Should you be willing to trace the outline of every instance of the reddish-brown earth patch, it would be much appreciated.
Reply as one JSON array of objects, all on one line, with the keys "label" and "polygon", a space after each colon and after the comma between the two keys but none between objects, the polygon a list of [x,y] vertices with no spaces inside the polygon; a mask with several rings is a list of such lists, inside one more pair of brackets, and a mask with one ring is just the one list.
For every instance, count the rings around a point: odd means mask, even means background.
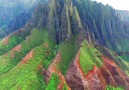
[{"label": "reddish-brown earth patch", "polygon": [[82,70],[81,66],[80,68],[79,59],[79,54],[80,56],[79,52],[78,52],[74,60],[75,61],[71,61],[73,62],[71,63],[67,73],[66,74],[66,80],[68,84],[72,90],[86,90],[90,89],[90,86],[87,80],[85,80],[84,73]]},{"label": "reddish-brown earth patch", "polygon": [[21,45],[19,45],[15,47],[11,50],[12,56],[13,58],[15,56],[15,52],[20,52],[21,50]]},{"label": "reddish-brown earth patch", "polygon": [[[14,58],[16,52],[20,52],[21,50],[21,45],[19,45],[15,47],[11,50],[10,49],[11,54],[11,58]],[[7,53],[5,53],[2,57],[4,58],[5,57],[9,54]]]},{"label": "reddish-brown earth patch", "polygon": [[41,63],[38,67],[37,65],[37,69],[40,70],[40,69],[44,71],[44,69]]},{"label": "reddish-brown earth patch", "polygon": [[115,87],[120,86],[122,86],[126,89],[124,90],[128,90],[129,88],[129,77],[125,74],[124,73],[124,72],[120,70],[118,66],[111,60],[104,56],[101,56],[103,60],[103,65],[99,68],[96,66],[94,66],[93,70],[90,71],[85,75],[80,65],[79,60],[79,51],[76,56],[74,61],[70,64],[70,66],[66,75],[66,80],[68,84],[71,88],[73,90],[106,90],[106,85],[110,85]]},{"label": "reddish-brown earth patch", "polygon": [[56,73],[58,66],[59,62],[61,61],[61,57],[60,53],[58,53],[55,58],[52,62],[48,68],[44,73],[46,77],[45,76],[45,81],[48,82],[50,80],[52,73]]},{"label": "reddish-brown earth patch", "polygon": [[33,51],[35,50],[31,50],[24,58],[18,65],[19,66],[23,65],[21,64],[27,63],[28,60],[33,57]]},{"label": "reddish-brown earth patch", "polygon": [[10,36],[9,36],[5,37],[3,44],[4,43],[6,45],[8,43]]},{"label": "reddish-brown earth patch", "polygon": [[[120,69],[113,61],[104,56],[103,57],[104,63],[103,68],[105,66],[109,71],[111,75],[111,76],[114,80],[116,84],[115,86],[122,86],[126,89],[124,90],[128,90],[129,88],[129,77],[121,70]],[[110,84],[108,78],[109,80],[109,77],[105,75],[105,72],[102,68],[101,70],[102,72],[105,77],[107,83]]]},{"label": "reddish-brown earth patch", "polygon": [[71,89],[67,84],[64,77],[61,73],[62,72],[58,71],[57,74],[58,75],[61,82],[60,83],[57,88],[59,89],[57,90],[63,90],[64,85],[66,84],[68,86],[68,90],[72,90]]},{"label": "reddish-brown earth patch", "polygon": [[53,73],[56,73],[59,77],[60,81],[61,81],[57,88],[57,90],[63,90],[64,85],[66,84],[68,86],[68,90],[71,90],[69,86],[67,84],[67,82],[66,82],[64,77],[58,69],[58,66],[61,60],[61,56],[60,53],[58,53],[53,61],[50,65],[48,69],[44,72],[45,80],[47,83],[49,81]]},{"label": "reddish-brown earth patch", "polygon": [[66,75],[66,80],[68,84],[71,88],[73,90],[105,90],[105,88],[106,84],[104,79],[103,78],[102,74],[99,69],[99,67],[98,69],[95,65],[94,68],[94,69],[88,72],[89,73],[85,75],[80,65],[79,61],[79,57],[80,55],[78,51],[76,58],[75,56],[75,60],[72,62]]},{"label": "reddish-brown earth patch", "polygon": [[106,88],[106,82],[99,68],[95,66],[94,66],[93,70],[90,71],[86,74],[85,79],[87,79],[90,85],[90,89],[93,90],[105,90]]},{"label": "reddish-brown earth patch", "polygon": [[42,73],[45,72],[45,70],[42,64],[39,64],[37,67],[37,71],[40,71],[40,74],[44,74]]}]

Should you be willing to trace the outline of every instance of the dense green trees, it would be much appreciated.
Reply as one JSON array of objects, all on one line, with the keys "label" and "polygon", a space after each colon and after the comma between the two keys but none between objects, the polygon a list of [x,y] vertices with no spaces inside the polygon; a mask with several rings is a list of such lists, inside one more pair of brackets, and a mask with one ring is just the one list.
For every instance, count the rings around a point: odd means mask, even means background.
[{"label": "dense green trees", "polygon": [[0,47],[0,55],[7,53],[9,51],[16,46],[22,41],[24,40],[24,37],[17,35],[12,35],[14,36],[10,36],[8,42],[7,40],[7,44],[4,44],[3,40],[2,42],[1,40]]},{"label": "dense green trees", "polygon": [[[105,6],[101,3],[93,2],[89,0],[76,0],[75,3],[76,4],[77,2],[78,7],[78,11],[82,22],[83,22],[84,24],[85,22],[88,27],[92,38],[98,40],[99,42],[100,43],[105,46],[116,51],[119,51],[119,49],[117,45],[120,44],[120,40],[124,40],[124,37],[129,37],[126,33],[127,33],[127,29],[124,28],[124,26],[123,22],[122,22],[114,9],[108,5]],[[122,46],[119,47],[123,48]],[[83,9],[83,13],[82,11]],[[86,31],[86,28],[85,29]]]},{"label": "dense green trees", "polygon": [[[39,30],[35,28],[31,31],[31,35],[29,36],[23,41],[21,43],[21,51],[20,52],[16,52],[15,56],[13,56],[15,57],[10,60],[13,60],[8,62],[10,62],[2,71],[1,73],[0,71],[1,74],[6,72],[13,68],[16,64],[17,65],[20,60],[22,60],[23,57],[25,57],[25,55],[31,51],[31,50],[37,46],[38,46],[44,42],[46,41],[47,43],[48,39],[48,32],[45,30]],[[16,41],[18,38],[19,37],[16,38],[15,36],[14,40],[11,38],[10,37],[11,43],[9,43],[6,45],[10,47],[6,49],[8,50],[5,49],[7,48],[3,48],[3,50],[9,51],[9,50],[15,46],[20,43],[20,42]],[[52,57],[46,57],[48,60],[48,62],[47,61],[47,59],[44,63],[44,66],[46,67],[49,65],[47,63],[50,63],[49,61],[51,58]],[[50,50],[46,48],[45,50]],[[52,43],[51,41],[50,45]],[[12,47],[10,46],[13,45]],[[1,53],[3,53],[2,51]]]}]

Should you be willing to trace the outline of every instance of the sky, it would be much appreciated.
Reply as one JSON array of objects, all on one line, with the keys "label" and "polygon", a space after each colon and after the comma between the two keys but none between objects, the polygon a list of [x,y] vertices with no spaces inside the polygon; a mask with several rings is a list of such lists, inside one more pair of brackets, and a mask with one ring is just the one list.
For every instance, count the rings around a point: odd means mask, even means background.
[{"label": "sky", "polygon": [[92,0],[94,1],[101,2],[105,5],[108,4],[116,9],[121,10],[129,10],[129,0]]}]

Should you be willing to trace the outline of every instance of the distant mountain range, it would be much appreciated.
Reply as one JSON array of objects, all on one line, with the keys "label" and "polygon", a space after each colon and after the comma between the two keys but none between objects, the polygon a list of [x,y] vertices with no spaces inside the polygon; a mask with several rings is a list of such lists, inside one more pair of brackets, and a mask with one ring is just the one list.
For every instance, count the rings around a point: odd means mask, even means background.
[{"label": "distant mountain range", "polygon": [[[13,31],[14,31],[20,28],[25,25],[26,21],[28,21],[31,17],[31,15],[35,7],[40,1],[41,0],[1,0],[0,3],[0,28],[1,34],[0,32],[0,37],[3,37],[7,35]],[[16,21],[16,16],[17,17],[20,17],[18,18],[17,19],[17,20],[20,19],[21,19],[20,14],[22,15],[24,14],[28,14],[23,16],[27,19],[23,19],[25,20],[23,21],[20,20],[21,23],[17,23],[21,25],[17,26],[17,28],[13,29],[15,28],[11,29],[11,27],[14,27],[13,23],[16,23],[13,21]],[[12,23],[12,26],[9,25],[11,25]],[[9,30],[10,29],[12,30]]]},{"label": "distant mountain range", "polygon": [[129,11],[127,10],[122,10],[124,11],[120,10],[115,11],[120,15],[122,21],[124,21],[129,22]]}]

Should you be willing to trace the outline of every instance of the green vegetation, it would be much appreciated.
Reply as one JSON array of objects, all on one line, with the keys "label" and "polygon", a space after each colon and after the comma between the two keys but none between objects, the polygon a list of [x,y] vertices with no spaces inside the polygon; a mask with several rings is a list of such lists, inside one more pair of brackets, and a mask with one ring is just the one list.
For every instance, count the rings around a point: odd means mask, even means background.
[{"label": "green vegetation", "polygon": [[[111,59],[116,63],[118,67],[128,75],[129,71],[129,67],[127,66],[129,66],[129,62],[125,60],[119,56],[117,55],[118,54],[113,51],[108,49],[105,50],[107,51],[103,50],[105,48],[101,46],[98,46],[97,49],[102,53],[104,53],[102,54]],[[113,58],[111,58],[111,57],[112,57]]]},{"label": "green vegetation", "polygon": [[53,74],[48,84],[49,85],[47,85],[45,90],[57,90],[57,86],[58,86],[60,82],[59,77],[55,74]]},{"label": "green vegetation", "polygon": [[[50,90],[49,88],[52,87],[50,88],[55,88],[55,87],[54,85],[53,87],[53,82],[55,86],[57,84],[57,76],[53,75],[51,80],[50,81],[49,85],[46,85],[44,81],[43,82],[43,77],[41,75],[41,70],[38,69],[39,64],[40,65],[42,65],[43,62],[46,66],[46,69],[49,64],[50,64],[53,59],[53,47],[54,47],[51,43],[51,41],[49,44],[49,41],[47,41],[45,42],[39,46],[38,46],[35,48],[34,49],[33,57],[28,60],[24,63],[19,66],[20,65],[18,65],[13,68],[8,72],[4,74],[0,75],[0,89],[5,90],[16,90],[20,88],[20,89],[25,90],[36,90],[43,89],[47,86],[48,89],[46,90]],[[53,89],[51,90],[56,90],[57,89]],[[48,61],[46,62],[43,61]],[[47,42],[47,46],[46,44]],[[49,86],[51,87],[48,87]]]},{"label": "green vegetation", "polygon": [[[101,52],[95,48],[99,46],[99,44],[107,48],[117,51],[121,50],[128,51],[128,40],[123,41],[123,39],[129,37],[127,33],[128,33],[128,27],[124,28],[123,23],[119,19],[118,14],[117,16],[114,9],[107,5],[105,6],[100,3],[98,4],[89,0],[67,0],[62,2],[62,0],[58,1],[59,0],[52,0],[45,2],[41,2],[33,14],[32,18],[25,27],[30,33],[20,35],[11,35],[5,44],[3,40],[0,40],[0,90],[57,90],[58,85],[60,84],[61,80],[60,76],[55,72],[47,83],[45,83],[44,78],[45,80],[49,73],[44,72],[51,64],[56,55],[58,58],[57,51],[61,56],[61,60],[57,65],[58,69],[54,70],[56,68],[52,68],[53,71],[59,70],[59,75],[61,71],[65,78],[69,65],[71,69],[70,63],[74,60],[78,50],[79,44],[80,45],[78,58],[79,63],[85,75],[90,71],[93,70],[94,66],[101,68],[98,74],[109,76],[116,77],[112,74],[117,75],[118,78],[125,75],[119,70],[120,67],[122,71],[125,70],[126,74],[129,74],[129,66],[128,68],[129,62],[125,61],[119,57],[115,57],[114,52],[110,52],[113,58],[113,59],[116,64],[120,64],[116,67],[113,62],[111,69],[109,63],[105,65],[102,60],[102,54],[107,54],[106,51]],[[68,83],[78,85],[83,83],[82,77],[77,73],[79,72],[75,73],[70,72],[67,79]],[[21,50],[12,55],[11,49],[18,45],[21,45]],[[120,87],[107,86],[105,90],[125,90]],[[47,28],[49,30],[39,30],[35,28],[30,32],[30,29],[35,26]],[[65,82],[62,86],[63,90],[68,90],[69,86]],[[85,40],[80,44],[85,37],[89,42],[95,43],[93,45]],[[76,80],[75,83],[70,79],[77,78],[78,82]],[[128,56],[123,56],[121,57],[128,60]],[[118,71],[113,73],[112,69],[116,69]],[[99,77],[102,82],[104,77]],[[118,84],[119,85],[121,81],[116,80]],[[55,44],[55,40],[59,45],[59,46]],[[106,83],[109,81],[105,78]],[[32,55],[28,56],[30,54],[30,51]],[[127,76],[124,80],[126,81]],[[73,67],[71,71],[75,68]],[[119,41],[122,41],[120,44]],[[29,56],[26,58],[24,57]],[[103,66],[101,69],[102,64]]]},{"label": "green vegetation", "polygon": [[[129,66],[128,68],[129,62],[119,56],[115,55],[114,56],[114,52],[110,50],[108,50],[110,54],[111,54],[114,59],[114,62],[119,62],[121,64],[118,65],[120,69],[121,67],[122,71],[124,71],[128,76],[129,70]],[[124,68],[123,69],[123,67],[124,67]]]},{"label": "green vegetation", "polygon": [[92,46],[89,45],[85,39],[81,46],[80,51],[80,64],[85,74],[89,73],[87,72],[91,70],[92,70],[94,65],[100,67],[102,64],[101,54],[97,49]]},{"label": "green vegetation", "polygon": [[1,55],[8,52],[10,50],[16,46],[22,41],[24,40],[24,37],[17,35],[12,35],[14,36],[10,36],[7,44],[4,44],[3,41],[0,41],[0,55]]},{"label": "green vegetation", "polygon": [[[54,45],[54,42],[48,39],[48,35],[47,31],[43,30],[39,30],[35,28],[36,29],[33,29],[30,36],[28,37],[23,41],[21,43],[19,41],[18,44],[20,43],[21,44],[21,51],[19,52],[14,52],[16,53],[13,59],[10,51],[7,53],[7,57],[0,56],[0,67],[1,65],[0,72],[0,89],[5,90],[15,90],[19,89],[26,90],[34,90],[45,89],[50,90],[49,87],[53,88],[52,90],[54,90],[56,87],[58,79],[56,75],[54,74],[51,79],[48,85],[44,82],[43,77],[43,75],[41,75],[42,70],[37,68],[39,67],[37,66],[43,66],[44,69],[47,69],[51,62],[54,58],[57,51],[57,47],[55,43]],[[22,61],[21,61],[32,49],[33,51],[33,57],[29,59],[25,62],[21,64]],[[11,37],[10,40],[12,39]]]},{"label": "green vegetation", "polygon": [[[16,56],[15,54],[14,58],[6,58],[6,61],[9,61],[5,63],[9,63],[6,65],[5,64],[3,69],[1,65],[0,71],[0,74],[6,73],[7,72],[17,65],[17,64],[21,59],[22,61],[23,56],[24,58],[26,54],[30,52],[29,51],[36,47],[37,46],[41,45],[44,41],[45,42],[50,41],[48,39],[48,35],[47,31],[43,30],[39,30],[35,28],[36,29],[33,29],[30,36],[25,39],[27,40],[24,40],[21,44],[22,50],[20,52],[16,52]],[[45,64],[44,64],[45,67],[49,65]],[[54,44],[51,40],[50,42]],[[47,62],[46,60],[44,63]],[[2,60],[4,60],[3,57]],[[48,58],[50,58],[49,56]]]},{"label": "green vegetation", "polygon": [[76,43],[74,41],[72,42],[73,41],[69,41],[64,43],[61,45],[60,55],[61,54],[62,61],[59,66],[60,71],[61,69],[62,74],[64,74],[65,75],[68,69],[70,63],[74,57],[76,53],[77,49]]},{"label": "green vegetation", "polygon": [[63,89],[64,90],[68,90],[68,87],[66,83],[65,82]]},{"label": "green vegetation", "polygon": [[116,87],[108,86],[107,85],[106,90],[124,90],[124,89],[120,87]]}]

